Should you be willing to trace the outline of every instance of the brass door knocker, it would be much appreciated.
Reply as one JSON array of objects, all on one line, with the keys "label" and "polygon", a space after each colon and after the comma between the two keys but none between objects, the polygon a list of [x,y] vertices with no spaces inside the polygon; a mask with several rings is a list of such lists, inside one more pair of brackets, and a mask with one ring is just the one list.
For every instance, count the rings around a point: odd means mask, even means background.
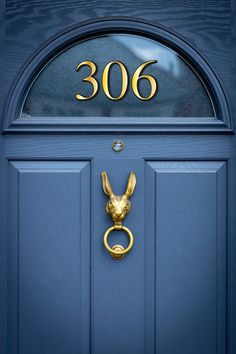
[{"label": "brass door knocker", "polygon": [[[104,245],[114,259],[122,259],[126,253],[130,251],[132,247],[134,242],[134,238],[132,232],[126,227],[122,224],[126,216],[131,210],[131,203],[128,198],[133,194],[135,188],[136,182],[136,177],[134,172],[131,172],[129,178],[126,190],[122,196],[118,196],[114,194],[106,172],[102,172],[102,181],[104,193],[110,198],[106,204],[106,209],[107,213],[111,216],[114,222],[114,225],[107,229],[104,235]],[[108,238],[109,234],[113,231],[117,231],[121,230],[125,231],[129,238],[129,244],[127,249],[120,245],[115,245],[111,248],[108,243]]]}]

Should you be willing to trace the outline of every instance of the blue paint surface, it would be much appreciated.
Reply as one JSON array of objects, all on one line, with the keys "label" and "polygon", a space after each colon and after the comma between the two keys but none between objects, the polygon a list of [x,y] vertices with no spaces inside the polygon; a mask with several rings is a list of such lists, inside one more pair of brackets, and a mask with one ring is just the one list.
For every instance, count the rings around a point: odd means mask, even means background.
[{"label": "blue paint surface", "polygon": [[[183,0],[174,10],[172,2],[145,3],[145,10],[134,2],[124,2],[117,11],[120,15],[132,15],[165,23],[186,37],[186,41],[163,27],[144,24],[140,21],[111,20],[86,25],[65,31],[67,25],[80,21],[114,14],[114,9],[101,1],[97,7],[91,2],[33,2],[8,2],[8,71],[0,99],[10,97],[8,89],[11,82],[16,80],[9,107],[5,106],[1,124],[14,122],[8,131],[0,136],[1,219],[0,246],[1,257],[0,270],[0,354],[236,354],[235,232],[236,148],[226,98],[220,82],[202,56],[191,45],[195,43],[206,54],[209,64],[214,63],[225,84],[231,74],[229,63],[235,58],[233,45],[229,54],[225,49],[229,42],[230,9],[226,1],[200,1],[188,7]],[[180,117],[175,109],[173,119],[159,117],[131,104],[128,111],[124,101],[121,110],[126,112],[129,119],[119,116],[119,110],[108,111],[114,116],[108,124],[102,104],[100,117],[88,119],[92,106],[82,112],[81,125],[71,116],[66,123],[62,116],[18,118],[26,88],[36,72],[50,56],[82,36],[101,30],[103,25],[107,32],[114,26],[115,31],[122,27],[131,32],[137,27],[140,35],[147,33],[181,52],[186,60],[194,64],[209,85],[216,110],[216,117]],[[135,241],[132,251],[121,261],[113,260],[102,245],[103,233],[113,223],[105,211],[106,198],[101,188],[101,173],[104,169],[108,172],[115,193],[123,194],[130,171],[134,170],[137,176],[137,186],[131,200],[133,209],[124,222],[134,233]],[[44,42],[45,48],[27,64],[27,69],[18,77],[18,71],[26,59]],[[127,244],[126,235],[116,232],[111,235],[109,242]],[[126,145],[119,155],[111,149],[114,139],[122,139]],[[42,102],[49,100],[48,92],[44,98],[41,91],[35,106],[42,110]],[[186,106],[179,104],[185,99],[174,92],[179,101],[174,103],[186,114]],[[235,89],[230,87],[231,109],[235,108]],[[51,35],[59,30],[65,33],[48,40]],[[192,108],[199,113],[204,108],[200,105]],[[57,110],[59,105],[55,101],[50,109]],[[67,83],[62,80],[57,93]],[[226,135],[227,129],[231,128],[231,135]],[[12,55],[17,49],[20,55]],[[201,103],[201,97],[193,97]],[[115,67],[112,78],[117,75]],[[175,90],[170,84],[170,93]],[[193,92],[187,92],[190,99]]]}]

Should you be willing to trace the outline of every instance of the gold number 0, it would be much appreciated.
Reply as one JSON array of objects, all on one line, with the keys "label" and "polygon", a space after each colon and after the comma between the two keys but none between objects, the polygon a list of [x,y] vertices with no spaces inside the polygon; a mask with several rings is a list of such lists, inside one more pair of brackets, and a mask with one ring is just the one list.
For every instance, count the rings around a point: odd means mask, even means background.
[{"label": "gold number 0", "polygon": [[88,100],[95,96],[97,94],[98,88],[98,83],[96,79],[92,76],[96,73],[97,68],[95,63],[91,61],[84,61],[77,65],[76,70],[78,72],[81,67],[82,66],[86,65],[90,67],[91,71],[90,75],[83,79],[82,81],[86,81],[92,84],[93,88],[93,93],[89,96],[83,96],[79,94],[76,94],[76,99],[81,100]]},{"label": "gold number 0", "polygon": [[[128,75],[127,70],[123,63],[119,61],[111,61],[113,62],[109,62],[105,67],[102,76],[102,86],[105,94],[109,99],[114,100],[119,100],[123,98],[126,93],[128,86]],[[121,71],[122,77],[122,86],[120,95],[117,97],[111,96],[109,89],[109,72],[111,67],[116,64],[119,65]]]},{"label": "gold number 0", "polygon": [[[132,88],[135,95],[140,99],[146,101],[144,100],[149,100],[155,96],[157,89],[157,84],[156,80],[153,76],[146,74],[140,75],[144,68],[151,64],[153,64],[157,62],[157,60],[153,60],[145,62],[143,64],[138,67],[134,74],[132,78]],[[139,80],[142,80],[140,79],[145,79],[149,81],[150,82],[151,90],[150,95],[146,97],[141,96],[139,91],[138,84]]]}]

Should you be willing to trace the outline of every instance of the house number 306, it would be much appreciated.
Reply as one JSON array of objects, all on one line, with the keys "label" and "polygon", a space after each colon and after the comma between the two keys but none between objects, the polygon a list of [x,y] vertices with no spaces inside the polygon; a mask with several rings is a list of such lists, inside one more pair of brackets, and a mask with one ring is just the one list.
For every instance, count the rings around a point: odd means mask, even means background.
[{"label": "house number 306", "polygon": [[[114,100],[121,100],[125,95],[127,91],[128,87],[128,72],[125,66],[122,62],[118,61],[112,61],[105,65],[102,75],[102,87],[105,94],[109,99]],[[153,76],[146,74],[142,74],[142,71],[148,66],[157,62],[157,60],[151,60],[145,62],[139,66],[133,74],[131,83],[133,92],[138,99],[146,101],[152,99],[155,95],[157,91],[157,84],[156,80]],[[79,71],[82,66],[88,66],[90,69],[90,75],[82,80],[91,84],[93,88],[93,93],[89,96],[84,96],[78,93],[76,95],[76,99],[81,100],[88,100],[93,98],[98,92],[99,84],[96,78],[94,77],[97,71],[97,67],[95,63],[91,61],[84,61],[76,66],[76,71]],[[109,73],[112,66],[118,65],[120,69],[121,73],[122,80],[121,91],[119,96],[115,97],[111,95],[109,87]],[[139,90],[139,82],[144,79],[148,80],[150,84],[150,93],[147,97],[142,96]]]}]

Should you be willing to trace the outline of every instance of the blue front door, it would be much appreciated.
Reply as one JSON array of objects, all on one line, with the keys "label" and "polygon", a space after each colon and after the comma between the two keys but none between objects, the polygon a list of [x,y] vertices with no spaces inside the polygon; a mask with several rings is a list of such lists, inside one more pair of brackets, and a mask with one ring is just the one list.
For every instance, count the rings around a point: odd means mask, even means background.
[{"label": "blue front door", "polygon": [[[22,161],[10,160],[8,168],[9,174],[8,239],[9,343],[10,353],[15,353],[18,345],[19,353],[90,353],[91,347],[94,353],[192,353],[215,353],[216,348],[225,348],[226,225],[227,207],[226,197],[227,163],[223,161],[199,161],[201,156],[194,149],[195,144],[190,137],[184,139],[189,151],[183,150],[183,138],[173,137],[132,136],[124,135],[125,148],[120,156],[111,150],[113,136],[68,138],[61,144],[61,137],[45,137],[39,158],[32,160],[35,150],[32,145],[32,137],[19,137],[13,144],[25,146],[21,153]],[[137,181],[135,192],[131,198],[132,208],[124,223],[134,233],[134,247],[122,260],[114,260],[103,245],[103,235],[106,229],[113,224],[105,209],[107,198],[103,192],[101,182],[101,173],[106,170],[115,193],[122,194],[126,187],[127,179],[131,170],[135,172]],[[126,234],[115,231],[109,239],[110,245],[120,244],[127,248]],[[200,139],[202,148],[209,146],[207,139]],[[207,157],[212,156],[215,149],[212,145],[208,150]],[[42,159],[50,150],[53,158]],[[176,159],[170,158],[174,149]],[[31,145],[31,154],[27,147]]]},{"label": "blue front door", "polygon": [[[234,327],[228,318],[229,302],[229,288],[231,265],[228,258],[233,249],[230,239],[229,221],[233,229],[231,190],[232,177],[235,170],[235,157],[232,152],[233,134],[226,98],[219,82],[211,69],[197,52],[178,37],[161,28],[136,21],[115,19],[95,22],[71,29],[47,44],[29,64],[17,81],[8,102],[4,118],[4,128],[1,136],[4,191],[2,214],[4,231],[2,235],[3,255],[2,279],[5,289],[2,295],[3,354],[227,354],[233,354],[234,344],[229,335]],[[104,232],[114,225],[115,229],[108,235],[107,242],[110,248],[117,244],[123,252],[130,246],[129,229],[134,238],[133,246],[122,258],[112,256],[104,244]],[[130,190],[126,189],[131,171],[136,178]],[[107,174],[111,187],[102,185],[102,172]]]}]

